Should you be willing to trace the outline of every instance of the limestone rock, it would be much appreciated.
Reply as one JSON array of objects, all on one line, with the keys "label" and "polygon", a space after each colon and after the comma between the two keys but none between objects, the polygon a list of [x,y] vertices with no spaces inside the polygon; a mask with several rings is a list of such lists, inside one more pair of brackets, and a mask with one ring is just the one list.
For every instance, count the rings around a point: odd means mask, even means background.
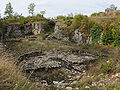
[{"label": "limestone rock", "polygon": [[55,37],[58,39],[62,39],[62,30],[60,30],[58,26],[55,26]]},{"label": "limestone rock", "polygon": [[33,23],[32,26],[32,31],[35,35],[40,34],[41,34],[42,31],[44,31],[43,25],[40,23]]},{"label": "limestone rock", "polygon": [[86,36],[83,32],[79,32],[79,30],[77,28],[74,32],[73,40],[79,44],[83,45],[86,44],[91,44],[92,42],[92,40],[90,36]]},{"label": "limestone rock", "polygon": [[80,71],[78,72],[80,72],[85,70],[86,68],[86,67],[85,63],[87,62],[89,62],[96,59],[92,56],[82,56],[79,54],[80,55],[71,54],[71,52],[67,53],[59,51],[47,51],[45,52],[34,52],[30,53],[20,56],[18,60],[22,63],[19,64],[24,67],[22,68],[27,71],[35,70],[40,69],[46,69],[46,70],[58,68],[66,68],[70,70]]}]

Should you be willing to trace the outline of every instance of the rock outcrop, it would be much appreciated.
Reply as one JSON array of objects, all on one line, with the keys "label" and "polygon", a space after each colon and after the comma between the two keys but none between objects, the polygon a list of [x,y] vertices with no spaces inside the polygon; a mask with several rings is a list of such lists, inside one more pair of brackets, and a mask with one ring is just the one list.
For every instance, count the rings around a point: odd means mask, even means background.
[{"label": "rock outcrop", "polygon": [[7,27],[6,33],[6,37],[18,37],[32,34],[37,35],[37,34],[41,34],[41,32],[45,31],[49,31],[53,29],[54,27],[54,22],[50,21],[52,22],[44,23],[46,22],[43,23],[39,22],[28,24],[23,25],[17,24],[12,24]]},{"label": "rock outcrop", "polygon": [[77,55],[73,53],[69,52],[68,53],[59,51],[47,51],[41,52],[42,51],[38,52],[34,52],[22,55],[23,56],[20,56],[18,60],[20,61],[22,66],[23,66],[24,70],[27,71],[42,69],[46,70],[58,68],[66,68],[70,70],[73,70],[81,72],[86,68],[86,63],[91,61],[95,60],[95,59],[94,55],[91,54],[87,55],[89,54],[84,55],[86,54],[82,55],[81,53],[81,55],[79,54]]},{"label": "rock outcrop", "polygon": [[65,32],[65,31],[68,26],[68,25],[62,22],[63,21],[58,21],[57,23],[56,21],[55,30],[54,28],[55,36],[57,39],[61,39],[64,40],[65,38],[65,42],[67,39],[67,41],[71,41],[70,40],[78,43],[79,44],[83,45],[86,44],[91,44],[92,43],[92,39],[91,39],[90,35],[87,34],[86,36],[86,32],[88,31],[84,32],[80,32],[79,29],[73,30],[69,30]]},{"label": "rock outcrop", "polygon": [[8,37],[19,37],[32,33],[31,25],[27,25],[21,26],[18,24],[11,24],[13,25],[9,25],[7,28],[5,36]]},{"label": "rock outcrop", "polygon": [[63,39],[63,33],[62,32],[64,31],[64,27],[65,29],[68,25],[63,22],[64,21],[59,20],[57,21],[56,21],[54,30],[55,36],[57,39]]},{"label": "rock outcrop", "polygon": [[60,30],[58,26],[55,26],[55,37],[58,39],[62,39],[62,30]]},{"label": "rock outcrop", "polygon": [[33,82],[37,83],[41,83],[42,81],[46,81],[49,85],[52,84],[63,84],[64,81],[75,81],[78,74],[86,72],[88,66],[90,62],[95,61],[97,59],[96,56],[87,52],[75,51],[70,51],[66,52],[59,50],[49,50],[51,51],[47,51],[33,52],[22,55],[18,58],[19,62],[19,64],[23,69],[24,72],[26,72],[26,74],[31,75],[31,80],[38,80]]},{"label": "rock outcrop", "polygon": [[73,40],[79,44],[83,45],[86,44],[91,44],[92,42],[92,38],[89,36],[84,36],[86,35],[82,32],[79,32],[79,30],[77,28],[74,32]]},{"label": "rock outcrop", "polygon": [[35,35],[40,34],[41,34],[42,31],[44,31],[44,25],[41,23],[32,23],[32,31]]}]

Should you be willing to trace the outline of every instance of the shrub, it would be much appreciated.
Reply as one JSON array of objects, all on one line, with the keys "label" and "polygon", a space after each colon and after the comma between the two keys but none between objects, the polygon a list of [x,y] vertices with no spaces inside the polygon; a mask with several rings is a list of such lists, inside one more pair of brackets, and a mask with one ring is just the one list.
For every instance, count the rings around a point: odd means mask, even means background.
[{"label": "shrub", "polygon": [[99,41],[100,39],[101,33],[102,31],[98,25],[99,24],[94,24],[94,25],[90,30],[90,31],[92,38],[93,43],[95,43]]},{"label": "shrub", "polygon": [[100,13],[94,13],[90,15],[94,17],[96,16],[100,16]]},{"label": "shrub", "polygon": [[112,35],[112,30],[107,30],[109,31],[104,32],[102,37],[102,41],[103,45],[109,45],[113,43],[114,41],[114,39]]},{"label": "shrub", "polygon": [[114,34],[114,40],[116,41],[113,42],[113,46],[119,46],[120,44],[120,30],[116,30]]},{"label": "shrub", "polygon": [[75,29],[79,28],[80,27],[82,23],[84,23],[87,18],[88,20],[88,17],[83,15],[79,15],[81,14],[77,15],[74,17],[74,19],[72,25],[74,28]]},{"label": "shrub", "polygon": [[114,70],[114,66],[112,65],[114,65],[112,61],[113,60],[109,60],[109,62],[104,62],[102,65],[102,71],[105,73],[110,73]]},{"label": "shrub", "polygon": [[112,44],[114,46],[119,46],[120,44],[120,30],[117,30],[113,28],[114,29],[109,30],[105,32],[104,33],[102,39],[103,45],[111,45]]},{"label": "shrub", "polygon": [[65,19],[65,16],[57,16],[57,19]]}]

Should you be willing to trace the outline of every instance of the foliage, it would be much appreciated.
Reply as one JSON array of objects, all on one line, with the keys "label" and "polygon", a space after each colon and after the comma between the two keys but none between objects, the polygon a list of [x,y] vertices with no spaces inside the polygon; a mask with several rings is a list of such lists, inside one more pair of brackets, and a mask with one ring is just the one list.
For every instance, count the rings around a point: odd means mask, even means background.
[{"label": "foliage", "polygon": [[99,13],[95,13],[91,14],[91,16],[99,16],[101,14]]},{"label": "foliage", "polygon": [[112,30],[107,30],[109,31],[104,32],[102,38],[103,45],[109,45],[113,43],[114,41],[114,39],[112,35]]},{"label": "foliage", "polygon": [[99,41],[100,39],[101,34],[102,30],[100,28],[98,24],[95,24],[90,30],[90,31],[92,38],[93,43],[95,43]]},{"label": "foliage", "polygon": [[10,19],[13,15],[13,9],[10,2],[7,4],[6,5],[5,12],[4,12],[6,16],[7,14]]},{"label": "foliage", "polygon": [[69,25],[70,23],[71,25],[71,20],[74,18],[69,15],[67,17],[65,16],[57,16],[57,19],[59,19],[63,21],[65,23]]},{"label": "foliage", "polygon": [[42,11],[40,11],[41,16],[44,17],[44,15],[46,12],[46,10]]},{"label": "foliage", "polygon": [[30,3],[28,7],[29,11],[29,15],[30,13],[33,17],[34,14],[34,11],[35,5],[36,4],[32,3],[31,4]]},{"label": "foliage", "polygon": [[119,46],[120,44],[120,30],[115,30],[117,31],[114,31],[113,35],[114,39],[113,46]]},{"label": "foliage", "polygon": [[84,20],[87,19],[87,16],[82,15],[78,14],[80,15],[76,15],[74,18],[72,25],[74,29],[76,29],[80,27],[82,22],[86,21]]},{"label": "foliage", "polygon": [[111,9],[116,10],[117,10],[117,7],[113,4],[111,4],[110,7]]},{"label": "foliage", "polygon": [[57,19],[65,19],[65,16],[57,16]]},{"label": "foliage", "polygon": [[103,33],[102,39],[103,45],[111,45],[112,44],[114,46],[119,46],[120,44],[120,30],[117,30],[113,28],[113,29],[107,31]]},{"label": "foliage", "polygon": [[112,60],[107,61],[109,62],[105,62],[101,65],[103,66],[101,67],[103,72],[108,73],[109,73],[113,72],[114,68],[113,69],[113,64]]},{"label": "foliage", "polygon": [[120,14],[117,19],[118,24],[120,24]]}]

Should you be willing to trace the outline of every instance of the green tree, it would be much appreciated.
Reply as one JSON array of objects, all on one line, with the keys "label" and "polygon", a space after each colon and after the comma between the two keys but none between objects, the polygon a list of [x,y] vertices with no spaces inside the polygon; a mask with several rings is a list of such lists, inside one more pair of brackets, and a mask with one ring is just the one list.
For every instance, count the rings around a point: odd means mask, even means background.
[{"label": "green tree", "polygon": [[117,10],[117,7],[113,4],[111,4],[110,7],[111,9],[116,10]]},{"label": "green tree", "polygon": [[28,7],[29,13],[30,14],[33,16],[34,15],[34,11],[35,5],[34,3],[30,3]]},{"label": "green tree", "polygon": [[7,4],[6,5],[5,12],[4,12],[6,16],[7,14],[10,19],[13,15],[13,8],[10,2]]},{"label": "green tree", "polygon": [[42,16],[43,18],[44,16],[44,15],[46,12],[46,10],[42,11],[40,11],[40,13]]}]

